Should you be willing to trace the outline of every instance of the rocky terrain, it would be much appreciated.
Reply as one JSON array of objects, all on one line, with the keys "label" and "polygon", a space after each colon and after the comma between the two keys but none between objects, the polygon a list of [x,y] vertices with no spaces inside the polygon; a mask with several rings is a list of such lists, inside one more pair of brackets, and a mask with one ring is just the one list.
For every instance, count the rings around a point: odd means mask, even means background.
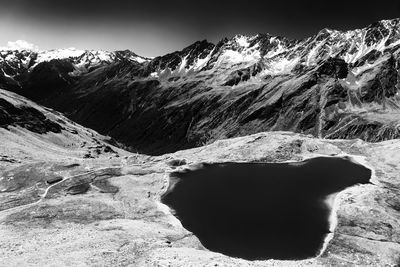
[{"label": "rocky terrain", "polygon": [[374,142],[399,138],[399,81],[400,19],[377,22],[365,28],[344,32],[328,29],[322,30],[312,37],[301,40],[295,40],[263,34],[252,36],[238,35],[215,44],[204,41],[197,42],[182,50],[152,59],[143,58],[129,51],[118,52],[62,50],[38,52],[26,51],[2,51],[0,59],[0,85],[4,88],[18,93],[63,113],[76,122],[110,136],[136,151],[156,155],[202,145],[219,139],[246,135],[264,131],[277,130],[293,131],[331,139],[342,138],[360,138],[366,141]]},{"label": "rocky terrain", "polygon": [[[345,32],[326,29],[307,39],[295,40],[267,35],[246,36],[238,35],[215,44],[205,41],[197,42],[181,51],[151,59],[138,56],[129,50],[113,52],[67,49],[48,51],[0,51],[0,179],[0,266],[400,266],[400,140],[399,87],[400,19],[378,22],[362,29]],[[161,203],[161,199],[170,187],[170,173],[199,167],[206,163],[243,162],[298,162],[320,156],[343,157],[372,170],[370,183],[347,188],[327,200],[331,204],[330,231],[319,254],[310,259],[286,261],[273,260],[247,261],[207,250],[194,234],[185,229],[170,208]]]},{"label": "rocky terrain", "polygon": [[[60,119],[66,121],[61,132],[50,131],[39,133],[16,123],[0,129],[0,152],[2,156],[0,163],[0,266],[198,266],[395,266],[400,263],[400,205],[399,188],[400,144],[398,140],[388,141],[373,144],[358,140],[325,140],[306,135],[283,132],[273,132],[217,141],[210,145],[160,156],[149,156],[124,152],[114,147],[93,155],[93,146],[103,146],[102,137],[96,133],[71,122],[48,110],[47,118],[52,121]],[[160,199],[169,187],[169,174],[174,171],[197,167],[204,163],[228,162],[295,162],[318,156],[348,157],[353,161],[371,168],[373,172],[370,184],[353,186],[341,192],[334,198],[330,233],[320,254],[314,258],[298,261],[246,261],[206,250],[195,236],[182,227],[169,208],[161,203]],[[13,94],[2,92],[2,96],[15,107],[22,107],[22,102],[12,102]],[[30,106],[31,102],[22,98],[24,105]],[[74,129],[79,133],[71,134],[70,129]],[[45,110],[35,107],[40,113]],[[87,145],[77,147],[81,142]]]}]

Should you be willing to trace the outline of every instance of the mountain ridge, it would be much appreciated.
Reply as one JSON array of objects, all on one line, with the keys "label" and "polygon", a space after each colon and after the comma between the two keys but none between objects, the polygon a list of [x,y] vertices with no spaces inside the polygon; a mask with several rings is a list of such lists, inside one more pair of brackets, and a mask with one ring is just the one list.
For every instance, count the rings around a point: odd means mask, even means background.
[{"label": "mountain ridge", "polygon": [[[220,139],[257,133],[257,132],[283,130],[311,134],[318,137],[351,139],[358,138],[368,141],[381,141],[400,137],[400,98],[399,94],[400,30],[400,19],[381,21],[360,29],[345,32],[323,29],[313,36],[302,40],[292,40],[282,37],[274,37],[268,34],[251,36],[237,35],[229,39],[225,38],[215,45],[206,41],[198,41],[182,50],[151,59],[137,59],[133,52],[127,51],[114,53],[114,59],[110,61],[85,58],[55,58],[35,64],[24,65],[22,60],[15,62],[4,60],[0,63],[0,87],[11,90],[64,113],[72,120],[110,136],[140,152],[149,153],[164,153],[197,146]],[[15,75],[2,75],[10,65],[14,66]]]},{"label": "mountain ridge", "polygon": [[[124,50],[107,51],[105,50],[84,50],[72,48],[68,48],[44,50],[35,51],[35,49],[23,49],[19,50],[13,49],[0,49],[0,51],[9,51],[14,52],[18,51],[28,53],[35,53],[44,57],[39,63],[45,61],[47,55],[47,61],[52,59],[73,58],[77,58],[83,56],[83,54],[100,54],[100,57],[110,57],[111,54],[114,54],[114,59],[117,58],[116,54],[123,52],[132,54],[139,63],[142,63],[154,59],[174,54],[178,52],[182,52],[186,51],[200,43],[207,43],[208,46],[213,46],[213,48],[220,46],[225,43],[230,42],[237,41],[242,44],[248,41],[243,39],[255,40],[264,39],[271,39],[283,41],[285,43],[297,43],[306,42],[311,39],[316,38],[325,34],[343,34],[350,35],[362,31],[366,31],[378,28],[386,30],[390,29],[392,27],[398,27],[400,23],[400,18],[394,18],[396,19],[381,20],[371,24],[364,28],[344,31],[328,28],[324,28],[312,36],[299,39],[292,39],[282,36],[275,36],[268,33],[259,33],[255,35],[249,35],[237,34],[231,37],[225,37],[215,44],[206,40],[197,41],[181,50],[179,50],[152,58],[140,56],[128,49]],[[400,45],[400,42],[396,43]]]}]

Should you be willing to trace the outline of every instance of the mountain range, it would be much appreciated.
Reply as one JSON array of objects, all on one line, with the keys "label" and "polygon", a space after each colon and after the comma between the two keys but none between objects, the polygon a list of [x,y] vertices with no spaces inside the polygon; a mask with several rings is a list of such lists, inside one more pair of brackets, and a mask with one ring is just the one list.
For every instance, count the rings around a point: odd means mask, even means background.
[{"label": "mountain range", "polygon": [[0,50],[0,88],[14,92],[62,113],[75,122],[109,136],[134,151],[155,155],[203,145],[220,139],[247,135],[265,131],[292,131],[329,139],[359,139],[374,142],[400,137],[400,82],[399,78],[400,48],[400,19],[379,21],[364,28],[344,32],[330,29],[323,29],[315,35],[302,40],[292,40],[284,37],[261,34],[253,36],[237,35],[214,44],[207,41],[198,41],[180,51],[153,58],[142,57],[129,50],[112,52],[87,50],[61,49],[48,51]]},{"label": "mountain range", "polygon": [[[30,49],[0,49],[0,266],[234,266],[400,266],[400,78],[400,19],[380,21],[361,29],[343,32],[325,28],[310,38],[298,40],[264,34],[252,36],[237,35],[214,44],[206,41],[199,41],[179,51],[155,58],[142,57],[129,50],[112,52],[67,48],[39,52],[33,44]],[[204,196],[204,221],[215,223],[219,233],[226,225],[216,222],[214,213],[228,214],[228,223],[241,235],[249,231],[258,235],[260,228],[296,236],[300,229],[315,229],[306,216],[314,216],[313,211],[304,214],[291,207],[297,198],[306,206],[322,207],[326,226],[314,256],[293,257],[293,244],[280,244],[285,256],[264,256],[258,260],[227,256],[223,251],[209,248],[195,231],[191,231],[174,207],[165,204],[164,197],[180,187],[179,174],[190,178],[191,172],[230,164],[245,166],[269,166],[296,174],[290,181],[274,171],[264,171],[256,180],[277,180],[278,187],[256,183],[251,172],[228,173],[228,180],[220,187],[213,182],[221,177],[195,176],[196,184],[184,194]],[[332,168],[318,166],[316,183],[308,179],[309,173],[300,174],[295,170],[322,156],[327,160],[343,160],[366,171],[370,177],[368,182],[344,188],[332,194],[318,188],[318,184],[341,185],[341,181],[361,178],[349,168],[324,176]],[[292,219],[281,220],[281,213],[269,212],[270,203],[280,205],[279,211],[301,219],[298,224]],[[193,214],[201,213],[202,207],[190,206],[190,197],[180,202]],[[266,218],[282,223],[279,230],[259,222]],[[325,194],[315,204],[302,199],[305,194],[318,195]],[[237,239],[223,230],[221,234],[232,237],[223,245],[229,248]],[[288,186],[296,197],[284,200]],[[252,239],[251,244],[244,251],[259,246]],[[303,181],[309,188],[308,192],[301,191]],[[12,47],[28,44],[18,40]],[[304,247],[302,237],[295,244]],[[203,180],[214,181],[199,187]],[[255,223],[254,227],[246,225],[249,220]],[[237,174],[242,180],[234,181]]]}]

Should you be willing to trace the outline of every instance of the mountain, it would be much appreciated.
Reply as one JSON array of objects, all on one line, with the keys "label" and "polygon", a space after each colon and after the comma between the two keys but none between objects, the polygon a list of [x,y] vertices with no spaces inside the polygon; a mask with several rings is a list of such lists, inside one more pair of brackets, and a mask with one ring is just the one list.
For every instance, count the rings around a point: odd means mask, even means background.
[{"label": "mountain", "polygon": [[[245,36],[240,35],[225,39],[215,45],[206,41],[197,42],[183,50],[152,59],[140,57],[130,51],[109,52],[66,49],[50,51],[0,51],[0,150],[0,260],[6,266],[306,266],[399,266],[400,252],[400,139],[372,143],[353,138],[377,141],[399,137],[399,20],[379,22],[363,29],[343,33],[327,29],[305,40],[295,40],[267,35]],[[194,170],[229,164],[285,167],[290,172],[320,157],[334,161],[344,161],[371,174],[369,182],[348,187],[308,205],[322,207],[328,227],[323,230],[325,237],[317,255],[304,259],[287,257],[249,261],[238,257],[230,257],[207,247],[195,232],[190,232],[177,212],[165,204],[164,197],[179,187],[180,173],[188,178]],[[237,228],[239,234],[265,226],[255,225],[254,229],[245,229],[242,222],[250,219],[257,223],[261,217],[280,218],[279,214],[252,203],[265,201],[265,190],[248,180],[249,173],[238,172],[244,180],[217,186],[213,183],[196,188],[199,194],[204,193],[205,202],[216,207],[209,196],[214,196],[230,204],[228,208],[231,226]],[[282,224],[290,234],[312,226],[307,219],[302,225],[294,225],[291,220]],[[203,144],[207,145],[158,156],[127,152],[119,148],[129,144],[131,149],[153,154],[160,154]],[[292,181],[279,179],[279,187],[295,186],[306,176]],[[199,207],[185,204],[192,213],[198,213]],[[320,192],[312,184],[310,194],[318,196]],[[344,168],[350,179],[354,179],[351,169]],[[341,184],[332,178],[325,185]],[[206,206],[205,216],[215,221]],[[236,197],[227,202],[224,193]],[[251,202],[241,201],[247,193]],[[299,199],[306,193],[297,189]],[[278,204],[284,195],[276,194]],[[293,217],[303,215],[294,210]],[[265,181],[272,177],[268,171]]]},{"label": "mountain", "polygon": [[49,62],[59,60],[67,60],[73,67],[73,72],[69,75],[81,75],[90,71],[100,66],[123,60],[142,63],[150,60],[139,56],[129,50],[112,52],[89,50],[80,50],[73,48],[69,48],[67,49],[61,49],[35,52],[37,51],[17,50],[0,50],[0,66],[2,71],[1,75],[3,80],[18,80],[19,76],[31,71],[39,64],[45,62]]},{"label": "mountain", "polygon": [[152,154],[160,154],[209,143],[219,139],[246,135],[264,131],[283,130],[309,134],[330,139],[342,138],[349,139],[357,138],[374,142],[400,137],[399,55],[400,51],[400,19],[378,21],[365,28],[343,32],[325,28],[313,36],[300,41],[264,34],[249,36],[238,35],[215,44],[204,41],[197,42],[180,51],[151,59],[140,57],[129,51],[107,53],[103,52],[64,50],[36,53],[28,51],[2,51],[0,86],[21,94],[42,104],[62,112],[74,121],[112,137],[137,151]]},{"label": "mountain", "polygon": [[71,121],[58,112],[43,107],[21,96],[11,92],[0,89],[0,134],[1,138],[0,153],[0,169],[7,168],[8,165],[28,164],[39,160],[44,161],[75,161],[78,159],[104,159],[111,160],[127,153],[109,144],[115,142],[110,138],[99,134],[93,130],[85,128]]}]

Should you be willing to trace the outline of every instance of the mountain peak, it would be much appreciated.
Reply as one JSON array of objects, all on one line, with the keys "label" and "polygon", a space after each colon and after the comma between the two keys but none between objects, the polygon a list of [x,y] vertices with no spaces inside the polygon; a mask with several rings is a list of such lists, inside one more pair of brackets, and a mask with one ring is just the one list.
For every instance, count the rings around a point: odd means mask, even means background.
[{"label": "mountain peak", "polygon": [[387,27],[399,26],[400,22],[400,18],[396,18],[392,19],[388,19],[379,21],[378,23],[380,23],[386,26]]}]

